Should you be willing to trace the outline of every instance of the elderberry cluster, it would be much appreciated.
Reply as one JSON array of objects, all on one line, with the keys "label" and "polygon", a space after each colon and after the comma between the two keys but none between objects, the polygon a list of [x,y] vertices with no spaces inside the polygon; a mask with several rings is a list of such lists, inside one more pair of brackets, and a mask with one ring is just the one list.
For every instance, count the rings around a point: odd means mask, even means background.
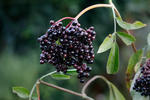
[{"label": "elderberry cluster", "polygon": [[135,83],[133,89],[140,93],[141,93],[142,96],[150,96],[150,60],[149,58],[143,66],[142,65],[141,71],[142,75],[141,76],[137,78]]},{"label": "elderberry cluster", "polygon": [[56,68],[58,72],[61,71],[65,73],[68,71],[66,70],[72,66],[76,69],[77,69],[78,74],[78,78],[79,78],[81,83],[83,83],[85,77],[89,77],[89,72],[93,69],[90,67],[86,65],[88,64],[92,64],[94,60],[94,49],[92,43],[92,42],[95,38],[96,32],[94,31],[94,27],[90,27],[90,28],[86,30],[80,27],[80,25],[75,19],[69,26],[65,27],[62,24],[62,22],[58,22],[50,21],[51,26],[49,28],[45,34],[38,38],[38,40],[40,43],[40,47],[42,51],[42,52],[40,55],[40,63],[42,64],[46,63],[53,64]]}]

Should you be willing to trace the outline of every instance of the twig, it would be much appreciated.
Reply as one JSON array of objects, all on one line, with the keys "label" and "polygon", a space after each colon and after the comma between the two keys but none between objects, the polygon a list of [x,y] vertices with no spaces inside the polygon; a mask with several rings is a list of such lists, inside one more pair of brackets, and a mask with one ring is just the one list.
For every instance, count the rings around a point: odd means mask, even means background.
[{"label": "twig", "polygon": [[63,91],[67,93],[75,95],[83,98],[87,100],[94,100],[94,99],[88,96],[74,91],[64,88],[57,86],[53,84],[48,83],[41,80],[39,80],[40,83],[53,88]]},{"label": "twig", "polygon": [[38,100],[40,100],[40,92],[39,88],[40,84],[39,81],[36,85],[36,89],[38,97]]},{"label": "twig", "polygon": [[40,83],[50,87],[55,88],[62,91],[72,94],[78,96],[82,97],[84,96],[80,93],[75,92],[61,87],[57,86],[53,84],[48,83],[41,80],[39,80]]}]

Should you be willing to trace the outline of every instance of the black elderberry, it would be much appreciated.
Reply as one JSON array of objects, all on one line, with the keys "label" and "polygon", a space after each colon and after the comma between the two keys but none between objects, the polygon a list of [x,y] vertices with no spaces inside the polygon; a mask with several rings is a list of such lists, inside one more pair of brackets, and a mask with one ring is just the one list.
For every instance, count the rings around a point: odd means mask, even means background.
[{"label": "black elderberry", "polygon": [[80,79],[80,82],[83,83],[84,83],[84,79]]},{"label": "black elderberry", "polygon": [[143,66],[142,64],[141,72],[142,76],[141,74],[136,80],[134,84],[134,85],[133,89],[138,92],[143,96],[150,96],[150,72],[149,74],[150,70],[150,60],[149,58]]},{"label": "black elderberry", "polygon": [[76,69],[77,69],[78,74],[78,78],[79,78],[81,83],[83,83],[85,78],[89,77],[90,74],[89,73],[92,69],[92,68],[87,66],[86,63],[91,64],[93,63],[94,59],[94,49],[92,45],[92,43],[95,38],[96,32],[94,31],[94,27],[90,27],[90,28],[86,30],[80,27],[81,26],[76,20],[72,21],[72,22],[68,27],[64,27],[62,23],[63,22],[54,22],[52,19],[50,22],[51,25],[45,34],[38,38],[38,40],[40,43],[40,48],[42,51],[41,55],[40,56],[40,62],[41,64],[48,63],[53,65],[57,67],[56,68],[58,72],[61,71],[65,73],[66,73],[68,68],[70,68],[70,66],[72,66]]}]

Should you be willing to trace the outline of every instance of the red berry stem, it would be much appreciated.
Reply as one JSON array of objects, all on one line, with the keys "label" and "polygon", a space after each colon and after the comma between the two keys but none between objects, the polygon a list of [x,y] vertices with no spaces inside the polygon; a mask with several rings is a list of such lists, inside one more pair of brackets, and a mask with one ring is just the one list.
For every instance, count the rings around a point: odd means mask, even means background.
[{"label": "red berry stem", "polygon": [[64,17],[54,23],[54,25],[66,19],[69,19],[74,20],[74,18],[72,17]]},{"label": "red berry stem", "polygon": [[70,26],[73,21],[74,20],[70,21],[68,25],[67,25],[65,29],[66,29]]}]

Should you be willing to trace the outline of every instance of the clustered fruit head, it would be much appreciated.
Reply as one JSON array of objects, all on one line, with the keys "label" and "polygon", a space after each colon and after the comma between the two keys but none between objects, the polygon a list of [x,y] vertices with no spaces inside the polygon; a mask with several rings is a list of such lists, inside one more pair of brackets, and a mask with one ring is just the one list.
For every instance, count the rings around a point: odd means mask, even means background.
[{"label": "clustered fruit head", "polygon": [[40,55],[40,63],[42,64],[47,63],[51,64],[55,66],[58,72],[60,71],[66,73],[68,68],[69,69],[72,65],[76,70],[77,68],[78,75],[77,77],[79,78],[81,83],[83,83],[85,77],[89,77],[90,74],[88,73],[93,69],[90,67],[86,65],[88,64],[92,64],[94,60],[94,49],[92,43],[95,38],[96,32],[94,31],[94,27],[89,27],[91,28],[84,30],[86,29],[81,28],[79,22],[78,24],[77,20],[72,21],[70,25],[68,27],[64,27],[62,24],[62,22],[57,22],[57,23],[51,20],[50,23],[51,25],[45,34],[38,38],[38,40],[40,43],[40,47],[42,51],[42,52]]},{"label": "clustered fruit head", "polygon": [[140,93],[141,93],[142,96],[150,96],[150,59],[148,59],[144,65],[143,65],[141,69],[141,73],[142,75],[136,79],[136,81],[134,85],[133,89]]}]

